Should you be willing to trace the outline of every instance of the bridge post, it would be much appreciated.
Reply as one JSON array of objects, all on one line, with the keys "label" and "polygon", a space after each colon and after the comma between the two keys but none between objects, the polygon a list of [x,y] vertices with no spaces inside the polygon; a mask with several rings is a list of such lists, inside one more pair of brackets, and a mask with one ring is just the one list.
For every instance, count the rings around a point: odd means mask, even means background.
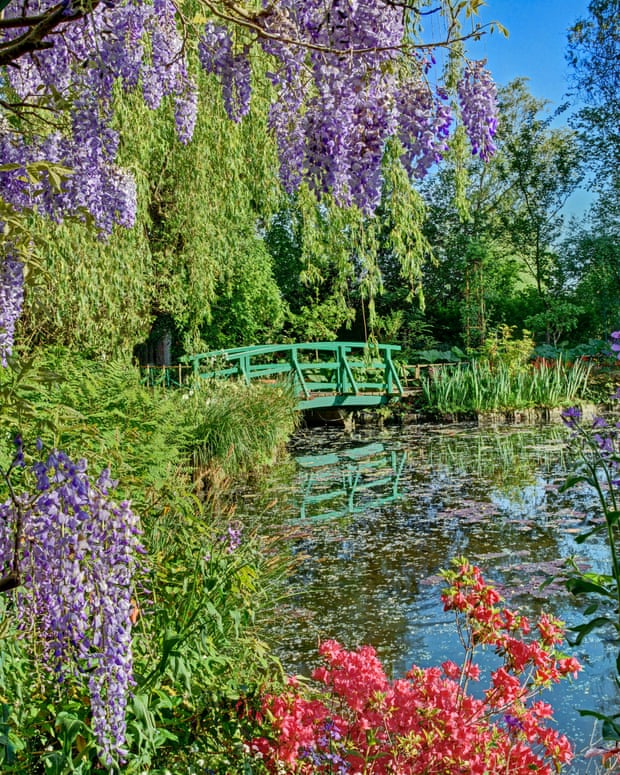
[{"label": "bridge post", "polygon": [[338,370],[338,376],[337,393],[344,394],[352,393],[356,395],[360,392],[347,358],[347,354],[351,348],[343,344],[337,344]]},{"label": "bridge post", "polygon": [[385,372],[385,377],[386,391],[389,395],[392,391],[393,385],[392,371],[392,367],[391,352],[387,347],[384,354]]},{"label": "bridge post", "polygon": [[384,379],[387,394],[391,394],[395,386],[399,394],[402,395],[404,391],[402,385],[392,358],[392,351],[390,347],[385,348],[384,362],[385,366]]},{"label": "bridge post", "polygon": [[336,392],[342,394],[346,392],[346,383],[345,358],[344,347],[340,344],[336,344],[338,368],[337,377]]},{"label": "bridge post", "polygon": [[293,376],[296,377],[305,399],[309,399],[309,393],[303,374],[303,372],[299,364],[298,357],[298,350],[296,345],[292,345],[290,352],[290,363]]},{"label": "bridge post", "polygon": [[241,354],[238,360],[238,366],[240,375],[243,376],[246,385],[250,385],[251,381],[250,370],[250,354]]}]

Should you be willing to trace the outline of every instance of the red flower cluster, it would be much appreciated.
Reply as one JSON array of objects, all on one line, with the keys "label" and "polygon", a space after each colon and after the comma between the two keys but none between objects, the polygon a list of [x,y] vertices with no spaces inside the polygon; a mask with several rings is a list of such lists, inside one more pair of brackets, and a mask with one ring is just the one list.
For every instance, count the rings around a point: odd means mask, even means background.
[{"label": "red flower cluster", "polygon": [[[462,666],[448,660],[441,667],[423,668],[413,666],[404,679],[389,681],[373,648],[366,645],[350,653],[333,640],[323,643],[320,649],[325,664],[312,673],[321,688],[313,698],[305,697],[295,683],[282,695],[264,697],[262,718],[270,722],[270,733],[252,741],[251,748],[271,773],[344,773],[370,775],[413,775],[427,773],[446,775],[507,773],[550,775],[573,758],[569,740],[547,724],[552,715],[551,706],[535,698],[542,688],[582,669],[576,659],[559,657],[556,648],[563,636],[560,622],[543,614],[532,628],[526,617],[497,605],[501,600],[497,592],[485,583],[479,569],[460,559],[457,568],[444,574],[449,584],[442,597],[445,609],[455,611],[466,654]],[[473,661],[475,647],[492,647],[504,663],[491,674],[489,688],[477,698],[468,693],[468,682],[480,679],[480,669]]]}]

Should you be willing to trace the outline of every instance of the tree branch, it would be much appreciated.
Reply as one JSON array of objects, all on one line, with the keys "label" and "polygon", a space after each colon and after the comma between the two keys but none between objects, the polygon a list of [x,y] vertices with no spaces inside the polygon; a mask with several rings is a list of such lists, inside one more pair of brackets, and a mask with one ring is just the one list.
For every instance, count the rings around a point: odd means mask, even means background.
[{"label": "tree branch", "polygon": [[24,55],[53,47],[53,41],[46,39],[57,27],[74,22],[85,17],[97,7],[99,0],[94,0],[77,12],[67,12],[66,6],[62,3],[52,7],[48,12],[34,16],[13,17],[0,19],[0,29],[16,29],[27,27],[26,31],[14,39],[0,44],[0,66],[5,66],[11,64]]}]

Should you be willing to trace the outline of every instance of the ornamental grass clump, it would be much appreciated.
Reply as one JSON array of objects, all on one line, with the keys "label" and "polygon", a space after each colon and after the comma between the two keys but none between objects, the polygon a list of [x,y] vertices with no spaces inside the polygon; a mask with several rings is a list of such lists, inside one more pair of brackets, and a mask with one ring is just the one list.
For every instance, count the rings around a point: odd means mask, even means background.
[{"label": "ornamental grass clump", "polygon": [[422,389],[425,402],[429,409],[445,414],[508,411],[532,408],[551,408],[564,405],[583,398],[587,389],[591,366],[579,360],[568,366],[560,360],[536,367],[526,366],[516,370],[509,365],[501,362],[495,364],[485,359],[449,369],[442,369],[429,372],[429,376],[422,381]]},{"label": "ornamental grass clump", "polygon": [[[6,604],[5,616],[15,617],[19,642],[31,656],[33,671],[40,675],[40,691],[45,692],[44,685],[52,686],[52,696],[71,698],[79,697],[90,706],[89,722],[103,763],[108,769],[121,761],[125,754],[125,710],[133,681],[131,635],[135,603],[132,579],[140,564],[138,557],[142,552],[138,520],[127,501],[117,504],[109,497],[115,486],[107,469],[95,480],[89,478],[85,459],[75,462],[62,452],[55,450],[26,469],[22,444],[18,437],[16,454],[10,468],[2,474],[10,496],[0,507],[0,587],[13,599]],[[30,492],[20,490],[27,480],[33,486]]]},{"label": "ornamental grass clump", "polygon": [[[324,664],[312,673],[317,687],[311,696],[304,694],[295,679],[283,694],[265,697],[258,718],[263,720],[264,735],[251,741],[251,749],[269,773],[339,773],[419,775],[426,773],[485,775],[497,773],[552,775],[573,758],[569,740],[550,725],[553,708],[538,698],[542,690],[581,669],[578,661],[557,651],[564,637],[561,622],[544,614],[534,623],[518,612],[500,606],[500,595],[485,582],[478,568],[461,559],[444,575],[449,585],[442,595],[445,610],[455,612],[456,622],[466,653],[461,665],[446,660],[440,667],[422,668],[414,665],[403,679],[389,680],[373,648],[366,646],[350,652],[334,641],[327,641],[319,647]],[[487,690],[470,694],[469,685],[481,679],[482,671],[474,661],[476,649],[492,649],[502,661],[490,674]]]}]

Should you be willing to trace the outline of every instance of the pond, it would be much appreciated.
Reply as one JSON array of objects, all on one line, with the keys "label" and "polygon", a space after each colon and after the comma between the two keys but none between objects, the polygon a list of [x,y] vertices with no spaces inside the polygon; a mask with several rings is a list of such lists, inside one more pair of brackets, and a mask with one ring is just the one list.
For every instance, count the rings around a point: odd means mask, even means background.
[{"label": "pond", "polygon": [[[291,442],[290,451],[296,462],[268,493],[278,501],[268,512],[270,520],[296,528],[288,543],[297,560],[289,595],[269,636],[288,672],[307,673],[317,662],[317,642],[333,637],[350,649],[366,643],[375,646],[388,674],[401,678],[414,663],[425,668],[451,658],[458,663],[461,653],[452,615],[444,613],[439,597],[443,584],[438,572],[461,554],[482,567],[486,578],[496,584],[512,606],[532,615],[545,609],[572,625],[583,622],[581,609],[568,595],[560,582],[540,586],[558,572],[564,559],[574,555],[595,570],[606,570],[607,553],[603,541],[574,542],[586,519],[596,518],[596,500],[587,490],[558,491],[570,464],[567,455],[567,431],[562,426],[524,427],[451,426],[372,427],[347,436],[340,427],[304,430]],[[585,668],[577,681],[554,688],[545,698],[553,704],[558,727],[567,734],[581,754],[569,770],[576,775],[595,771],[593,762],[582,757],[593,740],[593,719],[579,717],[578,707],[610,713],[619,707],[620,696],[614,682],[615,646],[596,633],[566,653],[577,656]],[[239,515],[250,518],[265,506],[250,492],[240,505]]]}]

